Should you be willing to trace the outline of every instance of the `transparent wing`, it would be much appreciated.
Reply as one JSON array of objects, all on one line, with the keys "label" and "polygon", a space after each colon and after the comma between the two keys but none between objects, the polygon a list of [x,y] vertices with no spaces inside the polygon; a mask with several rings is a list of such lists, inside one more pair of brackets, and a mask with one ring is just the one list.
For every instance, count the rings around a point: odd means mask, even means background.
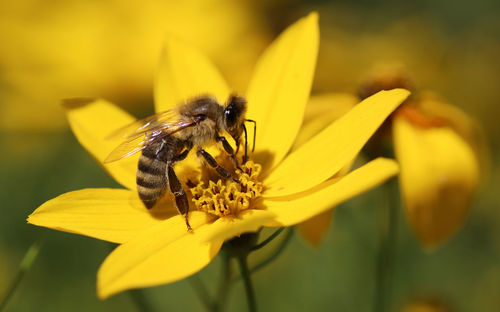
[{"label": "transparent wing", "polygon": [[108,155],[104,161],[104,163],[108,163],[116,161],[130,156],[136,153],[141,151],[156,140],[163,138],[161,131],[160,133],[154,132],[153,134],[147,135],[134,136],[124,141],[119,145]]},{"label": "transparent wing", "polygon": [[[157,142],[166,137],[189,127],[194,126],[200,121],[200,117],[192,117],[194,118],[171,121],[172,120],[156,121],[148,120],[147,125],[142,123],[143,119],[136,122],[115,132],[112,134],[121,136],[125,133],[128,133],[128,137],[109,154],[104,161],[104,163],[110,163],[130,156],[142,150],[151,144]],[[138,123],[143,126],[137,127]],[[151,118],[149,116],[143,120]]]},{"label": "transparent wing", "polygon": [[167,128],[173,123],[180,120],[179,116],[177,112],[173,110],[168,110],[163,112],[159,113],[137,120],[114,131],[105,138],[108,140],[122,140],[140,136],[146,133]]}]

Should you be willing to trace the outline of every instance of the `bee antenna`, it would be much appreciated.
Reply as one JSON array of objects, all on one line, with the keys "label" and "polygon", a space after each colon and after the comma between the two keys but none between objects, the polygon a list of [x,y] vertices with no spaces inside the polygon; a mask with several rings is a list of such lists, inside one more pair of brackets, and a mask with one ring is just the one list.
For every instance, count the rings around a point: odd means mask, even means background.
[{"label": "bee antenna", "polygon": [[254,131],[253,142],[252,151],[253,153],[255,149],[256,137],[256,122],[255,120],[247,119],[244,121],[248,122],[252,122],[254,125]]}]

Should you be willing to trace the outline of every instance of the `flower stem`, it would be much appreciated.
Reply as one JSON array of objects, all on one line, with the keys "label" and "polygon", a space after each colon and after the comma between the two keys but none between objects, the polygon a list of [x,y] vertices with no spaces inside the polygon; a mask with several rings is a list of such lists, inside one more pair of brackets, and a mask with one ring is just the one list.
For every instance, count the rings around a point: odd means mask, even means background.
[{"label": "flower stem", "polygon": [[[293,228],[289,228],[283,239],[280,244],[271,255],[266,258],[257,264],[250,268],[250,273],[252,274],[258,271],[266,266],[278,258],[278,257],[285,249],[285,248],[291,240],[291,239],[293,235]],[[231,283],[239,281],[242,277],[241,276],[237,276],[237,277],[232,278]]]},{"label": "flower stem", "polygon": [[229,255],[225,252],[221,253],[222,257],[222,261],[221,278],[217,292],[216,297],[215,307],[216,307],[215,311],[222,311],[228,294],[230,285],[232,272],[231,269],[231,264]]},{"label": "flower stem", "polygon": [[255,251],[265,246],[269,243],[281,233],[285,228],[280,228],[276,230],[276,231],[263,241],[257,245],[253,246],[250,250],[251,251]]},{"label": "flower stem", "polygon": [[154,311],[153,307],[152,306],[148,301],[145,296],[144,291],[141,289],[133,289],[128,292],[131,299],[139,312],[150,312]]},{"label": "flower stem", "polygon": [[0,311],[3,311],[7,304],[9,300],[12,296],[22,280],[25,275],[31,268],[38,255],[40,250],[42,246],[42,241],[41,239],[34,242],[29,248],[23,258],[21,262],[17,273],[14,279],[9,286],[5,294],[0,301]]},{"label": "flower stem", "polygon": [[250,270],[249,272],[247,261],[247,257],[245,256],[241,256],[237,258],[240,269],[241,275],[244,283],[247,300],[249,312],[255,312],[257,311],[255,294],[250,275]]},{"label": "flower stem", "polygon": [[284,239],[283,239],[281,243],[275,251],[267,258],[263,260],[252,268],[250,271],[252,273],[256,272],[266,266],[277,258],[285,248],[290,241],[293,235],[293,228],[289,228]]},{"label": "flower stem", "polygon": [[214,304],[208,291],[204,284],[198,275],[198,274],[188,277],[188,281],[193,288],[197,294],[200,300],[207,311],[216,311],[218,310],[215,304]]},{"label": "flower stem", "polygon": [[399,202],[399,197],[397,191],[397,186],[396,181],[394,179],[385,184],[385,188],[387,196],[387,214],[386,212],[387,222],[381,222],[381,238],[379,254],[378,254],[376,266],[375,294],[374,311],[379,312],[390,310],[388,306],[392,290],[393,266],[395,258],[395,253],[397,241]]}]

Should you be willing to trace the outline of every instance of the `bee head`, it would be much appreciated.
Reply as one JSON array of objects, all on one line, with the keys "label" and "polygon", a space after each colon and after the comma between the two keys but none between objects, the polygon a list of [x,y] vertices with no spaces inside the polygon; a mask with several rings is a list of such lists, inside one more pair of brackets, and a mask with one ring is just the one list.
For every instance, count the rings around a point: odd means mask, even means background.
[{"label": "bee head", "polygon": [[243,130],[242,126],[245,120],[245,115],[247,107],[245,98],[235,95],[231,95],[228,100],[226,106],[224,110],[224,118],[223,116],[225,130],[238,142],[241,135]]}]

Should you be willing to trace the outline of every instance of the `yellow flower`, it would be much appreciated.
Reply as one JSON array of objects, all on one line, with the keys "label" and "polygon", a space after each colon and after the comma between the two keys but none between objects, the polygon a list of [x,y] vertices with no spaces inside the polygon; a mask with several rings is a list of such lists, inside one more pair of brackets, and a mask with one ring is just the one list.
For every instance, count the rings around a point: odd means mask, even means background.
[{"label": "yellow flower", "polygon": [[[400,185],[407,218],[423,247],[429,250],[437,247],[448,239],[460,228],[464,221],[479,183],[480,169],[480,161],[486,158],[485,146],[482,134],[475,122],[459,109],[448,104],[435,95],[428,92],[416,93],[402,105],[391,118],[392,134],[395,155],[401,167],[400,178]],[[399,87],[414,89],[411,79],[400,66],[383,66],[375,69],[363,85],[360,92],[362,98],[384,89]],[[383,140],[384,132],[379,136]]]},{"label": "yellow flower", "polygon": [[400,108],[393,118],[393,139],[396,157],[401,167],[400,178],[401,189],[409,222],[423,246],[429,249],[437,247],[453,235],[463,224],[479,182],[480,171],[478,151],[474,147],[455,125],[467,131],[468,135],[472,134],[472,123],[466,115],[455,108],[447,104],[421,98],[418,102],[411,102]]},{"label": "yellow flower", "polygon": [[[263,226],[278,227],[292,226],[326,211],[335,205],[351,198],[381,183],[399,172],[397,164],[390,159],[378,159],[340,178],[331,178],[351,160],[386,117],[408,96],[409,92],[401,89],[380,93],[365,100],[313,138],[288,154],[301,125],[312,82],[319,41],[317,14],[313,13],[291,26],[264,52],[257,65],[246,95],[249,104],[247,116],[257,121],[258,127],[256,150],[249,162],[257,172],[261,170],[254,190],[259,191],[258,183],[262,184],[260,197],[249,199],[249,205],[242,205],[244,210],[216,215],[203,211],[191,211],[188,218],[194,232],[188,232],[183,216],[177,214],[171,201],[165,201],[158,209],[148,212],[137,196],[135,178],[138,156],[103,165],[103,161],[115,145],[104,138],[115,129],[134,121],[132,117],[106,101],[74,101],[67,105],[67,114],[73,131],[80,142],[113,177],[128,189],[85,189],[64,194],[43,204],[28,219],[29,223],[93,237],[121,244],[105,260],[98,273],[98,295],[103,299],[126,289],[151,286],[177,281],[199,271],[213,259],[225,241],[246,232],[253,232]],[[155,91],[156,111],[164,111],[187,99],[200,94],[212,94],[222,102],[232,91],[207,57],[191,47],[175,39],[169,39],[164,49]],[[175,167],[184,183],[192,174],[192,160],[186,159]],[[212,181],[213,193],[220,193],[225,185]],[[246,168],[249,181],[256,177]]]},{"label": "yellow flower", "polygon": [[[445,102],[437,96],[427,92],[412,95],[387,121],[371,140],[369,146],[370,153],[379,155],[387,143],[392,143],[397,160],[401,168],[400,177],[400,185],[408,220],[423,247],[429,250],[438,246],[451,237],[463,223],[479,182],[480,164],[488,162],[484,139],[478,125],[463,112]],[[309,130],[298,135],[308,137],[321,129],[322,125],[337,119],[353,102],[348,95],[336,94],[324,94],[312,97],[308,108],[313,116],[303,128]],[[413,89],[413,83],[400,66],[378,66],[365,80],[359,92],[360,98],[365,98],[381,90],[396,88]],[[315,245],[321,237],[320,232],[325,232],[329,223],[319,217],[299,227],[306,238]],[[331,107],[329,112],[326,108],[329,102]]]}]

